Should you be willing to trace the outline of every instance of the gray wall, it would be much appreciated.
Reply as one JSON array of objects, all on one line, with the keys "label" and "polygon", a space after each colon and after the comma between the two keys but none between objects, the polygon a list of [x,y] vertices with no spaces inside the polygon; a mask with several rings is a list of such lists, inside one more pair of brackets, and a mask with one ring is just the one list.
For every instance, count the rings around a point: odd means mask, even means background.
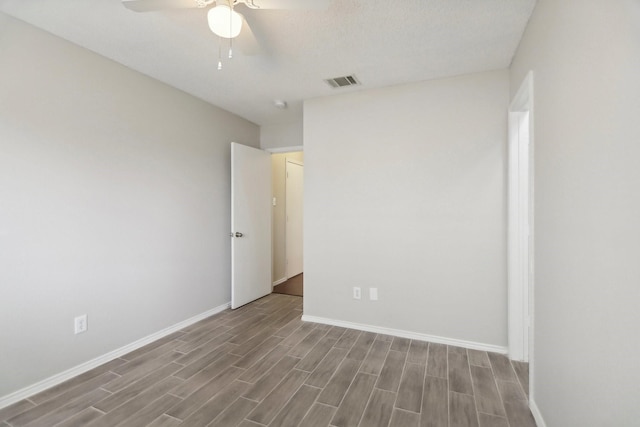
[{"label": "gray wall", "polygon": [[286,160],[291,159],[299,162],[303,162],[303,151],[296,152],[272,154],[272,193],[276,200],[276,206],[272,208],[272,282],[287,278],[286,261]]},{"label": "gray wall", "polygon": [[[236,141],[257,147],[260,133],[257,126],[74,45],[0,14],[0,298],[0,397],[230,301],[230,258],[229,251],[230,179],[229,142]],[[89,332],[74,336],[72,317],[85,313],[89,315]]]},{"label": "gray wall", "polygon": [[[321,98],[304,102],[305,173],[305,308],[305,315],[321,317],[506,347],[506,231],[505,227],[506,113],[508,104],[509,78],[507,70],[498,71]],[[352,299],[352,286],[378,287],[380,299],[376,302]]]},{"label": "gray wall", "polygon": [[640,143],[640,3],[635,0],[539,0],[512,66],[512,95],[516,91],[528,70],[534,70],[535,218],[535,303],[534,399],[548,426],[638,426],[640,381],[639,355],[640,299]]}]

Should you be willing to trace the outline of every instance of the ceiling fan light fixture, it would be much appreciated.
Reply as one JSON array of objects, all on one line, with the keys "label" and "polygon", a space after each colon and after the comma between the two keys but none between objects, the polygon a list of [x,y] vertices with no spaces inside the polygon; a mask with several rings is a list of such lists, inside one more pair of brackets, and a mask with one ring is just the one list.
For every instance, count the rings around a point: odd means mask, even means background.
[{"label": "ceiling fan light fixture", "polygon": [[208,11],[208,23],[212,32],[221,37],[230,39],[238,36],[242,27],[242,17],[230,7],[227,5],[218,5]]}]

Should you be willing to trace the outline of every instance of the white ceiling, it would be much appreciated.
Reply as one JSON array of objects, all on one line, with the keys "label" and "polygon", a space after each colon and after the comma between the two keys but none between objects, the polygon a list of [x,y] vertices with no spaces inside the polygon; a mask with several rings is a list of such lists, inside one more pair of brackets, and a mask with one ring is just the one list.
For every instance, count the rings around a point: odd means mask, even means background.
[{"label": "white ceiling", "polygon": [[[217,71],[218,39],[207,27],[206,9],[183,9],[138,13],[126,9],[119,0],[0,0],[0,11],[36,26],[261,125],[292,123],[302,120],[302,100],[334,94],[508,67],[535,4],[534,0],[333,0],[327,10],[299,11],[250,10],[241,5],[237,10],[245,15],[264,50],[257,56],[246,56],[236,50],[233,60],[223,59],[223,70]],[[322,79],[354,73],[363,85],[355,88],[331,89]],[[285,110],[274,109],[273,99],[285,99],[290,107]]]}]

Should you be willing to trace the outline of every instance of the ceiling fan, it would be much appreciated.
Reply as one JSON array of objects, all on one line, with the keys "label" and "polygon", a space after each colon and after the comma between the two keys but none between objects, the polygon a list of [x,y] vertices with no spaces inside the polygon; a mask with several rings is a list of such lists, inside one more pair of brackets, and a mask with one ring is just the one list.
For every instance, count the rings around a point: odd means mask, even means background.
[{"label": "ceiling fan", "polygon": [[[229,59],[233,56],[232,40],[238,38],[242,52],[248,55],[257,54],[260,50],[260,46],[244,16],[235,10],[236,6],[241,6],[251,10],[312,10],[327,9],[331,0],[121,0],[124,7],[137,12],[145,12],[169,9],[194,8],[206,8],[215,4],[208,12],[208,21],[211,31],[222,39],[229,39]],[[219,52],[218,69],[222,69],[221,48],[222,43],[220,43]]]}]

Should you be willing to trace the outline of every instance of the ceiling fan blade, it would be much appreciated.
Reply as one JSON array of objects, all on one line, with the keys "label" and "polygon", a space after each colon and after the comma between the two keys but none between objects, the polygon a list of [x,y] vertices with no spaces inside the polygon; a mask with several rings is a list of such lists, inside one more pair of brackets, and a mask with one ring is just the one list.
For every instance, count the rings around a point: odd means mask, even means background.
[{"label": "ceiling fan blade", "polygon": [[260,54],[262,49],[251,28],[244,16],[241,14],[243,24],[242,29],[239,35],[236,39],[238,48],[243,54],[251,56]]},{"label": "ceiling fan blade", "polygon": [[318,10],[327,9],[332,1],[330,0],[240,0],[243,2],[250,8],[261,9],[275,9],[298,10]]},{"label": "ceiling fan blade", "polygon": [[199,6],[195,0],[122,0],[122,4],[129,9],[138,12],[144,12],[168,9],[189,8],[195,8]]}]

